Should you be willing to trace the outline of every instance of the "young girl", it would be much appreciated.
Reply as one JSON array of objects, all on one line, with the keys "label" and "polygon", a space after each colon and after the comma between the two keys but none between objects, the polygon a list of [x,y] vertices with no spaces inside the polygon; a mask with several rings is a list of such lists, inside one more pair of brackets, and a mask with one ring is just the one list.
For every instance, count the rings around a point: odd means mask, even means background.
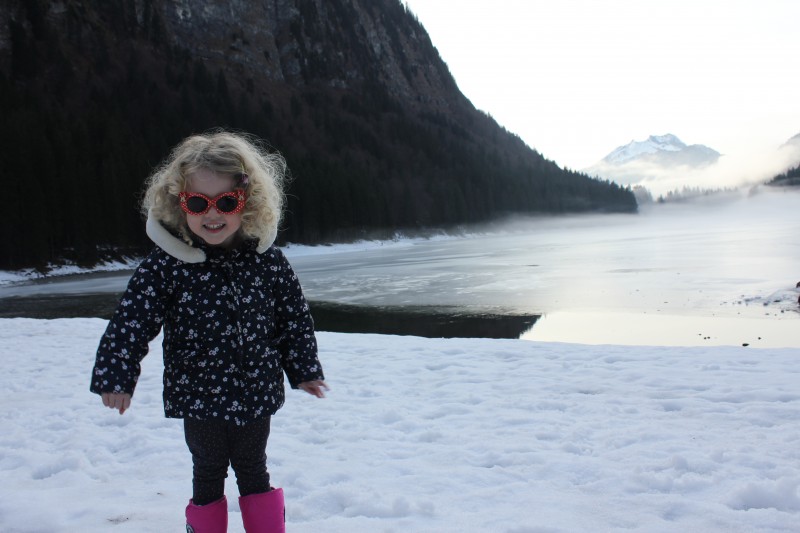
[{"label": "young girl", "polygon": [[327,388],[318,357],[312,319],[298,280],[282,252],[273,245],[281,213],[285,161],[278,155],[268,153],[248,137],[223,131],[185,138],[149,179],[142,208],[147,214],[147,233],[157,246],[137,268],[101,340],[92,376],[91,391],[101,395],[103,404],[123,414],[129,407],[148,344],[163,327],[164,385],[163,397],[166,417],[183,418],[185,438],[193,460],[193,496],[186,509],[187,532],[214,533],[226,531],[228,517],[224,486],[229,463],[236,475],[243,521],[247,533],[284,532],[283,490],[270,488],[265,452],[271,417],[284,403],[284,371],[291,385],[322,399]]}]

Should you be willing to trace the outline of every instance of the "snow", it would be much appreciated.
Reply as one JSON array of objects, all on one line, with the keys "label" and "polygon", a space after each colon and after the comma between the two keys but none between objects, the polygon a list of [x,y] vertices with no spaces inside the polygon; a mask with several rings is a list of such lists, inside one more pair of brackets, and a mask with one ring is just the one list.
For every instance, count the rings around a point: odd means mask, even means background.
[{"label": "snow", "polygon": [[440,232],[421,237],[413,237],[405,236],[399,233],[392,239],[381,240],[377,239],[367,240],[358,240],[348,243],[325,244],[319,245],[307,245],[290,243],[280,247],[287,256],[292,258],[301,257],[327,255],[392,249],[392,250],[409,248],[423,242],[438,242],[455,238],[455,231],[452,235]]},{"label": "snow", "polygon": [[89,268],[79,266],[74,264],[52,265],[44,272],[32,268],[28,268],[14,271],[6,271],[0,270],[0,287],[16,283],[47,278],[53,278],[78,274],[82,274],[98,272],[113,272],[125,270],[132,270],[141,262],[142,258],[138,257],[131,257],[123,261],[111,261],[99,264]]},{"label": "snow", "polygon": [[[290,532],[467,532],[548,533],[581,531],[692,532],[800,532],[800,427],[799,350],[794,348],[598,346],[517,340],[440,339],[320,332],[320,356],[332,389],[324,401],[293,391],[273,421],[268,454],[273,483],[285,489]],[[183,439],[181,422],[162,417],[160,337],[153,343],[130,411],[122,416],[104,407],[87,389],[96,346],[106,322],[98,319],[37,320],[0,318],[0,471],[4,481],[0,503],[0,530],[7,533],[58,532],[158,532],[183,530],[183,511],[191,492],[191,460]],[[228,478],[230,532],[242,532],[234,480]]]},{"label": "snow", "polygon": [[651,135],[646,141],[632,141],[628,144],[617,148],[602,160],[612,164],[623,164],[647,154],[652,154],[660,151],[677,152],[686,149],[688,146],[675,136],[671,134],[657,136]]}]

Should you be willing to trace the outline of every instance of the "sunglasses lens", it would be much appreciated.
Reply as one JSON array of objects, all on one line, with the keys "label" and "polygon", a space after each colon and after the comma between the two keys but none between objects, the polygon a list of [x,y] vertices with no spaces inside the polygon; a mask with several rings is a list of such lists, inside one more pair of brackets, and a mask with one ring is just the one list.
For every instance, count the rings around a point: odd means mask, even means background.
[{"label": "sunglasses lens", "polygon": [[219,211],[223,213],[230,213],[234,211],[238,207],[239,201],[235,197],[229,196],[225,196],[220,198],[216,202],[216,206]]},{"label": "sunglasses lens", "polygon": [[192,212],[195,213],[201,213],[205,211],[208,207],[208,203],[204,198],[194,196],[187,198],[185,206]]}]

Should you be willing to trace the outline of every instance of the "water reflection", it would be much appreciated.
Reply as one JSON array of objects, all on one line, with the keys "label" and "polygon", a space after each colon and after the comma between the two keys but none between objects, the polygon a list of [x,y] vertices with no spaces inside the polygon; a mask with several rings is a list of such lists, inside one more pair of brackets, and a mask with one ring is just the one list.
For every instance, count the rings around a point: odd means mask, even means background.
[{"label": "water reflection", "polygon": [[312,313],[318,330],[352,333],[373,333],[417,336],[439,338],[517,338],[532,327],[540,315],[522,314],[508,314],[491,310],[483,311],[471,310],[455,307],[372,307],[317,302],[312,304]]},{"label": "water reflection", "polygon": [[60,295],[46,295],[0,298],[0,318],[8,318],[19,317],[43,319],[94,317],[107,319],[111,317],[118,304],[121,294],[104,293],[102,294]]}]

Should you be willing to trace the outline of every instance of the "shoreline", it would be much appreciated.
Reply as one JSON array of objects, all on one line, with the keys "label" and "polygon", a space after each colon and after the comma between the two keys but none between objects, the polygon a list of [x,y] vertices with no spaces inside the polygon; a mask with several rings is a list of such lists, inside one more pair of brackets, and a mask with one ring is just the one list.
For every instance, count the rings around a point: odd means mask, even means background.
[{"label": "shoreline", "polygon": [[[485,308],[465,306],[400,306],[356,305],[309,299],[318,332],[391,335],[450,339],[471,338],[519,339],[524,341],[591,345],[688,347],[719,346],[766,348],[800,348],[800,310],[729,316],[718,315],[672,314],[668,312],[573,310],[534,313],[508,308]],[[67,318],[110,318],[117,306],[121,291],[89,294],[73,294],[0,297],[0,319],[29,318],[48,320]]]}]

